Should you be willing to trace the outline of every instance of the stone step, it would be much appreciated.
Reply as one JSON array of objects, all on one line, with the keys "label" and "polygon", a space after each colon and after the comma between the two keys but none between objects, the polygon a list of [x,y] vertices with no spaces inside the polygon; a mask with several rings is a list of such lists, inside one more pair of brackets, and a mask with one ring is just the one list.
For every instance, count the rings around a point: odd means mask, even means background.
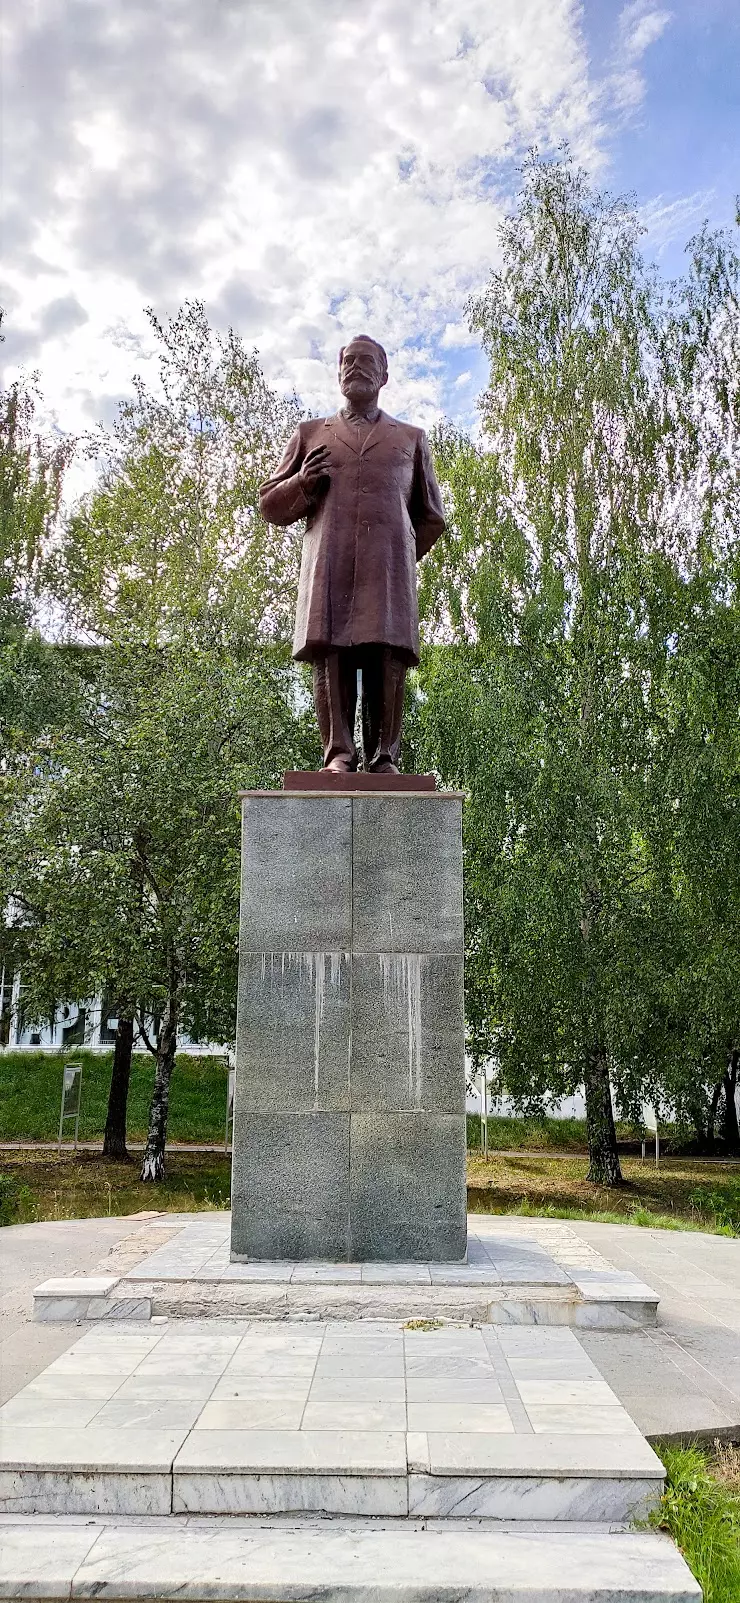
[{"label": "stone step", "polygon": [[649,1291],[635,1293],[634,1286],[620,1289],[619,1297],[586,1295],[574,1288],[552,1288],[523,1284],[512,1290],[471,1283],[424,1288],[412,1283],[369,1285],[343,1284],[327,1270],[325,1279],[285,1284],[255,1276],[252,1282],[224,1281],[218,1284],[192,1279],[180,1281],[119,1281],[105,1294],[90,1289],[85,1277],[43,1284],[34,1291],[34,1319],[45,1322],[170,1319],[222,1319],[299,1320],[426,1319],[524,1326],[563,1325],[585,1330],[624,1331],[655,1324],[659,1298]]},{"label": "stone step", "polygon": [[640,1436],[495,1436],[484,1433],[402,1433],[363,1431],[122,1430],[18,1428],[0,1450],[0,1512],[157,1515],[264,1514],[300,1513],[370,1517],[424,1517],[602,1521],[643,1519],[658,1502],[663,1488],[663,1466]]},{"label": "stone step", "polygon": [[6,1599],[71,1599],[150,1600],[160,1603],[219,1603],[234,1599],[279,1603],[425,1603],[700,1603],[701,1591],[673,1544],[663,1535],[584,1528],[517,1530],[465,1523],[393,1526],[336,1521],[288,1523],[210,1520],[54,1521],[38,1517],[4,1519],[0,1524],[0,1596]]},{"label": "stone step", "polygon": [[661,1496],[664,1468],[570,1329],[406,1328],[388,1321],[285,1324],[180,1320],[160,1323],[95,1324],[0,1410],[0,1513],[249,1514],[302,1512],[341,1515],[621,1520],[644,1516]]},{"label": "stone step", "polygon": [[629,1272],[614,1268],[561,1221],[478,1215],[468,1216],[466,1261],[457,1263],[238,1261],[230,1260],[229,1213],[174,1219],[161,1243],[158,1232],[143,1231],[141,1252],[132,1259],[130,1247],[118,1273],[44,1282],[34,1293],[34,1318],[43,1321],[95,1321],[176,1318],[299,1320],[436,1319],[504,1325],[563,1325],[578,1329],[627,1330],[655,1323],[658,1297],[650,1287]]},{"label": "stone step", "polygon": [[644,1517],[659,1500],[663,1486],[662,1468],[648,1446],[635,1437],[472,1437],[472,1433],[391,1433],[352,1431],[193,1431],[181,1434],[155,1430],[122,1430],[116,1439],[103,1429],[56,1431],[30,1428],[16,1432],[16,1442],[3,1448],[0,1470],[0,1508],[4,1512],[105,1514],[240,1514],[305,1513],[370,1517],[486,1517],[500,1519],[626,1520]]}]

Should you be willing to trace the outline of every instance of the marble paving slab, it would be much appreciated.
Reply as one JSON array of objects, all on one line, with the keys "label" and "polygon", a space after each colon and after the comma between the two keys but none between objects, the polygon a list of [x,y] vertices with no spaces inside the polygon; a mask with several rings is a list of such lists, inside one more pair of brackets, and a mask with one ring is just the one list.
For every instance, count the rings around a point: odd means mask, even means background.
[{"label": "marble paving slab", "polygon": [[38,1517],[3,1521],[0,1527],[0,1596],[7,1599],[151,1599],[163,1603],[271,1599],[275,1603],[345,1603],[349,1596],[361,1603],[418,1603],[421,1598],[451,1603],[611,1603],[701,1603],[701,1592],[670,1539],[657,1533],[614,1531],[602,1526],[531,1529],[449,1522],[362,1525],[355,1521],[269,1523],[213,1519],[91,1521],[83,1525]]},{"label": "marble paving slab", "polygon": [[82,1277],[50,1278],[35,1289],[35,1295],[41,1297],[59,1297],[64,1298],[79,1294],[80,1283],[84,1284],[85,1293],[88,1298],[105,1297],[117,1282],[119,1276],[87,1276]]},{"label": "marble paving slab", "polygon": [[625,1518],[637,1507],[642,1513],[660,1497],[664,1469],[570,1328],[525,1329],[461,1326],[417,1329],[390,1322],[274,1325],[260,1321],[175,1321],[152,1325],[89,1326],[76,1342],[0,1409],[0,1510],[106,1512],[273,1513],[296,1511],[379,1517],[415,1513],[532,1518]]}]

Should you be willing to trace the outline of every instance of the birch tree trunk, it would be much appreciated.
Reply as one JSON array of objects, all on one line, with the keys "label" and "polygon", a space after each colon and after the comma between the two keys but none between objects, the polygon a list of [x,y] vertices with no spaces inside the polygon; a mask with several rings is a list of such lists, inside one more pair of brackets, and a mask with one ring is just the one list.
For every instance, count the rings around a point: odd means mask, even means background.
[{"label": "birch tree trunk", "polygon": [[727,1152],[735,1155],[740,1153],[740,1127],[738,1119],[736,1096],[738,1069],[740,1062],[740,1052],[733,1050],[723,1076],[724,1098],[724,1139]]},{"label": "birch tree trunk", "polygon": [[143,1182],[163,1180],[165,1171],[165,1157],[170,1085],[175,1060],[179,1005],[179,991],[173,988],[169,996],[157,1041],[154,1088],[149,1111],[149,1125],[140,1178]]},{"label": "birch tree trunk", "polygon": [[719,1081],[715,1086],[713,1092],[711,1102],[707,1128],[707,1135],[708,1143],[713,1149],[716,1138],[716,1123],[720,1100],[723,1087],[723,1081]]},{"label": "birch tree trunk", "polygon": [[125,1162],[129,1156],[126,1143],[127,1131],[127,1105],[131,1068],[134,1030],[133,1016],[126,1016],[132,1010],[125,1004],[120,1004],[119,1008],[103,1147],[103,1156]]},{"label": "birch tree trunk", "polygon": [[612,1187],[624,1184],[619,1160],[613,1111],[607,1052],[602,1048],[598,1048],[589,1054],[584,1078],[589,1152],[589,1161],[588,1181]]}]

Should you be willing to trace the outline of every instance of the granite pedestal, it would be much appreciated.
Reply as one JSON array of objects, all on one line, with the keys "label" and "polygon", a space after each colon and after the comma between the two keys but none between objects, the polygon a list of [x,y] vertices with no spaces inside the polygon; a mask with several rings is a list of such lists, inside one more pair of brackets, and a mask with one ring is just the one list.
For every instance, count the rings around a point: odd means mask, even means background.
[{"label": "granite pedestal", "polygon": [[430,792],[335,793],[248,792],[243,798],[242,890],[233,1154],[231,1255],[233,1259],[435,1262],[464,1260],[466,1244],[462,863],[460,795]]}]

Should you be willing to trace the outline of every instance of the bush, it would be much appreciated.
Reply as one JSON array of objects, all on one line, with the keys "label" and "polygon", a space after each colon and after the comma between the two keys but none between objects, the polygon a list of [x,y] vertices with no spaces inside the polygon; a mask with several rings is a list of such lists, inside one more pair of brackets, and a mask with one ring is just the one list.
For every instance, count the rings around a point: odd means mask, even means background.
[{"label": "bush", "polygon": [[726,1187],[721,1191],[705,1187],[697,1187],[692,1190],[689,1199],[690,1206],[701,1216],[709,1215],[713,1217],[715,1229],[729,1235],[740,1235],[740,1180],[736,1185]]}]

